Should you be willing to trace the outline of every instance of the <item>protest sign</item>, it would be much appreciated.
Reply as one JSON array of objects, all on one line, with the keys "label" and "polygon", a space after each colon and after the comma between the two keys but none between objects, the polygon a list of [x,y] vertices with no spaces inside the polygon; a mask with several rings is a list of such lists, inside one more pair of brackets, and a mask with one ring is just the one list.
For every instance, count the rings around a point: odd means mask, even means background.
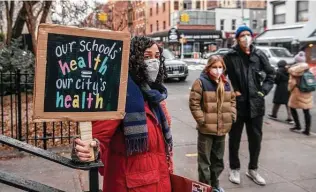
[{"label": "protest sign", "polygon": [[35,81],[34,96],[34,110],[33,119],[37,121],[47,121],[51,119],[82,121],[87,121],[113,119],[123,119],[125,111],[126,89],[127,84],[129,49],[130,35],[126,32],[109,31],[98,29],[94,29],[71,27],[47,24],[40,24],[38,31],[38,37]]}]

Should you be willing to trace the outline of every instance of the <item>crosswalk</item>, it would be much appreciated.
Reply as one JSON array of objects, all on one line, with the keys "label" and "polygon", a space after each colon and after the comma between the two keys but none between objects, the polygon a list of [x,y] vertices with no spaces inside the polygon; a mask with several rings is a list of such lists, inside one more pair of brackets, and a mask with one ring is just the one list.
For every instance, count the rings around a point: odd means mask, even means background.
[{"label": "crosswalk", "polygon": [[188,65],[188,69],[191,70],[197,70],[202,71],[204,69],[205,65]]}]

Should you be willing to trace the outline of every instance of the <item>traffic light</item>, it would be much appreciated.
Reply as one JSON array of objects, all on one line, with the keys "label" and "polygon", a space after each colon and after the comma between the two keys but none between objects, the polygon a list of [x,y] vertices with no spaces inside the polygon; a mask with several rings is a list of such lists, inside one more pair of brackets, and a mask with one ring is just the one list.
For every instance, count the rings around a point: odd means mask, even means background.
[{"label": "traffic light", "polygon": [[183,13],[182,15],[181,13],[180,20],[182,22],[189,22],[190,18],[189,14],[185,13]]},{"label": "traffic light", "polygon": [[102,22],[106,22],[108,20],[108,16],[107,13],[98,13],[98,20]]}]

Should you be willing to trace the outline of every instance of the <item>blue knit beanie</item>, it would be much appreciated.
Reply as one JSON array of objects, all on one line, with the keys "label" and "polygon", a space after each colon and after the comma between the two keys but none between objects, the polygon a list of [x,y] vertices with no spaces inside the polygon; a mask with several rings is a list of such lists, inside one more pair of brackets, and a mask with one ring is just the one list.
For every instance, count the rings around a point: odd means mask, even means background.
[{"label": "blue knit beanie", "polygon": [[241,32],[245,31],[249,31],[251,34],[251,36],[253,36],[253,32],[248,26],[244,25],[243,25],[239,27],[238,28],[235,33],[235,38],[238,38]]}]

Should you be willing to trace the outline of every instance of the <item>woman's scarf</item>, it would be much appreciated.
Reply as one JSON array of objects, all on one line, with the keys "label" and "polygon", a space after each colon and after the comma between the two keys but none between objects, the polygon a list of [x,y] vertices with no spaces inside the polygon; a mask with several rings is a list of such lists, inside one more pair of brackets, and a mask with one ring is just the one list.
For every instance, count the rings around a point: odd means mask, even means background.
[{"label": "woman's scarf", "polygon": [[147,101],[152,111],[155,115],[162,129],[166,144],[166,152],[170,153],[172,149],[172,138],[170,129],[168,125],[167,120],[160,104],[160,102],[167,98],[167,89],[162,85],[157,85],[157,84],[150,86],[146,85],[139,87],[129,76],[128,79],[126,105],[125,110],[126,114],[123,120],[123,127],[126,143],[127,155],[131,155],[135,153],[140,153],[148,151],[148,129],[146,119],[145,105],[145,101]]}]

